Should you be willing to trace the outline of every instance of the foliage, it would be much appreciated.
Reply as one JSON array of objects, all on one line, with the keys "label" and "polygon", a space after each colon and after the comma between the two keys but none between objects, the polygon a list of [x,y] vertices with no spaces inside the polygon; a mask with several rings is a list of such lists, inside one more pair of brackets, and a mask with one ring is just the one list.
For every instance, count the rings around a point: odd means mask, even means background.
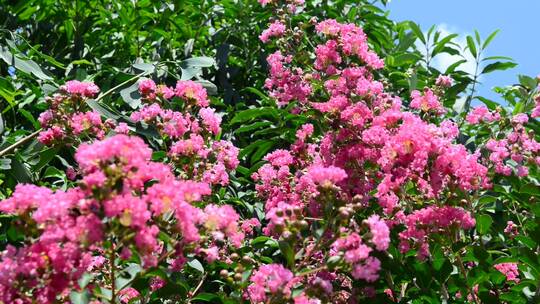
[{"label": "foliage", "polygon": [[[35,0],[16,2],[0,0],[2,27],[0,38],[0,233],[1,250],[0,302],[5,302],[142,303],[345,303],[367,301],[378,303],[537,303],[540,298],[540,207],[539,153],[540,79],[520,75],[516,85],[494,89],[502,97],[499,102],[479,96],[476,87],[481,76],[517,66],[510,57],[484,55],[497,30],[483,39],[479,32],[465,38],[466,46],[459,46],[456,33],[445,36],[434,27],[424,31],[414,22],[394,22],[385,13],[386,1],[222,1],[63,1]],[[431,62],[443,53],[463,57],[441,72]],[[477,67],[472,75],[460,69],[470,54]]]}]

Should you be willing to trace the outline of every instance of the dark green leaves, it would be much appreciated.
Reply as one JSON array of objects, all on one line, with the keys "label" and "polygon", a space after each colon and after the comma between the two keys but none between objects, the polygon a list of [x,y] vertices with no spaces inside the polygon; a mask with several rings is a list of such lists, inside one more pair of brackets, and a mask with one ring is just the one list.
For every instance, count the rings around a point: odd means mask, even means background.
[{"label": "dark green leaves", "polygon": [[419,40],[420,39],[425,45],[426,43],[426,39],[422,31],[419,26],[415,23],[411,21],[410,23],[409,21],[409,26],[410,28]]},{"label": "dark green leaves", "polygon": [[472,36],[466,36],[467,46],[471,54],[474,58],[477,58],[478,54],[478,53],[474,40]]},{"label": "dark green leaves", "polygon": [[476,228],[478,232],[479,233],[483,235],[484,234],[488,233],[489,230],[493,222],[492,217],[486,214],[485,214],[478,216],[476,219]]},{"label": "dark green leaves", "polygon": [[202,73],[202,69],[204,68],[213,66],[215,63],[214,59],[207,57],[196,57],[194,58],[190,58],[185,60],[180,63],[181,73],[182,71],[181,80],[188,80]]},{"label": "dark green leaves", "polygon": [[489,64],[482,70],[482,74],[485,74],[490,73],[494,71],[501,70],[506,70],[514,67],[517,66],[517,63],[511,62],[503,62],[497,61],[497,62]]}]

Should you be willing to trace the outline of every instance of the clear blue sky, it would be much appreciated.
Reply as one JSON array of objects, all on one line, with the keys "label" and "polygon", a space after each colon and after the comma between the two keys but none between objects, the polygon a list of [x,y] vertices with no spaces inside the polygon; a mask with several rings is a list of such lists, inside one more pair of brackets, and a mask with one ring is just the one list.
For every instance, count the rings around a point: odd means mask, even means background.
[{"label": "clear blue sky", "polygon": [[498,29],[502,30],[488,48],[486,56],[505,56],[512,57],[519,65],[515,68],[504,71],[499,71],[486,75],[482,80],[483,84],[480,88],[480,94],[500,102],[500,98],[491,92],[492,87],[509,85],[517,83],[517,74],[523,74],[533,77],[540,74],[540,0],[518,0],[512,1],[502,0],[392,0],[387,7],[390,12],[391,19],[398,21],[411,20],[419,23],[423,30],[427,30],[432,25],[442,25],[442,28],[464,36],[478,30],[483,38],[487,37],[490,33]]}]

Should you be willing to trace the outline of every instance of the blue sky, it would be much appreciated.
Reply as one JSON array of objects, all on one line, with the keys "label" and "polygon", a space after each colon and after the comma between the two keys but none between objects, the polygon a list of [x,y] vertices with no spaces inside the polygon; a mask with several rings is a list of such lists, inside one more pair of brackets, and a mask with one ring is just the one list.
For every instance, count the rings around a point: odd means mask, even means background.
[{"label": "blue sky", "polygon": [[517,83],[517,74],[523,74],[534,77],[540,73],[540,29],[538,21],[540,17],[540,0],[518,0],[514,1],[502,0],[391,0],[387,7],[390,12],[390,18],[397,21],[412,20],[419,24],[424,31],[433,25],[437,25],[444,31],[461,34],[463,38],[468,34],[473,34],[477,29],[484,39],[494,30],[501,29],[495,40],[490,45],[485,56],[505,56],[512,57],[519,65],[515,68],[504,71],[499,71],[488,74],[481,80],[483,84],[479,87],[480,94],[500,102],[501,100],[490,89],[496,86],[504,86]]}]

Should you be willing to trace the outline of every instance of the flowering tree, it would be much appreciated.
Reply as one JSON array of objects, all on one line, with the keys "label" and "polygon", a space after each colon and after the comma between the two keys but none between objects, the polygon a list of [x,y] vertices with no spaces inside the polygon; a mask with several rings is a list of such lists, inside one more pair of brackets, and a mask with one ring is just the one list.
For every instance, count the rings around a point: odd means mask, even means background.
[{"label": "flowering tree", "polygon": [[[228,107],[207,93],[214,88],[201,78],[209,58],[191,58],[181,62],[182,76],[170,73],[168,64],[135,64],[142,71],[103,93],[93,81],[70,80],[46,97],[38,119],[39,129],[0,151],[0,158],[38,138],[30,145],[42,149],[33,168],[36,174],[56,156],[59,165],[52,164],[35,183],[7,183],[0,210],[8,221],[5,248],[0,255],[0,302],[11,303],[310,303],[534,303],[540,297],[540,213],[538,208],[540,149],[538,138],[540,108],[539,79],[521,76],[520,87],[498,89],[510,106],[503,107],[475,94],[478,75],[464,75],[454,67],[442,73],[430,66],[430,58],[443,51],[453,53],[452,35],[442,39],[432,28],[426,35],[413,22],[391,26],[379,13],[380,9],[367,3],[357,7],[373,14],[363,25],[344,21],[330,9],[320,16],[301,0],[260,1],[262,8],[273,13],[265,29],[256,35],[267,50],[268,73],[260,88],[247,88],[263,101],[255,108]],[[478,60],[494,35],[481,42],[479,35],[468,38],[467,50]],[[16,154],[5,162],[18,171],[27,170],[33,159]],[[483,73],[510,67],[513,62],[494,62],[484,67]],[[177,78],[174,86],[154,82],[165,75]],[[103,101],[119,89],[123,104]],[[397,43],[381,37],[381,32],[396,30]],[[428,48],[425,58],[414,46],[416,38]],[[211,104],[229,112],[222,116]],[[412,61],[416,70],[403,70]],[[486,105],[475,106],[475,98]]]}]

